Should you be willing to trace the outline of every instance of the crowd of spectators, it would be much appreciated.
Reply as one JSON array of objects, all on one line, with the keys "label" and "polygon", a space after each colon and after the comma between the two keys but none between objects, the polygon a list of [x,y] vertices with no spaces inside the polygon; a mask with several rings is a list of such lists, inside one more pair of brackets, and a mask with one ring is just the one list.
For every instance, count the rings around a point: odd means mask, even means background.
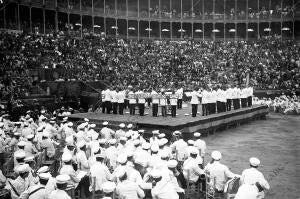
[{"label": "crowd of spectators", "polygon": [[63,69],[64,72],[57,75],[56,80],[75,80],[92,81],[103,80],[111,84],[126,86],[130,85],[147,89],[173,88],[179,86],[187,87],[194,86],[205,87],[210,84],[211,87],[229,85],[245,85],[247,81],[252,87],[263,89],[299,89],[300,71],[300,61],[299,46],[293,41],[282,41],[278,38],[265,38],[255,41],[169,41],[127,40],[88,35],[82,39],[56,34],[40,35],[1,33],[0,45],[2,50],[1,73],[2,94],[10,91],[12,86],[24,94],[33,81],[27,68]]},{"label": "crowd of spectators", "polygon": [[257,97],[253,98],[253,103],[256,104],[268,105],[270,111],[287,115],[299,115],[300,113],[300,97],[295,95],[292,96],[282,95],[278,97],[275,97],[275,99],[267,98],[258,99]]}]

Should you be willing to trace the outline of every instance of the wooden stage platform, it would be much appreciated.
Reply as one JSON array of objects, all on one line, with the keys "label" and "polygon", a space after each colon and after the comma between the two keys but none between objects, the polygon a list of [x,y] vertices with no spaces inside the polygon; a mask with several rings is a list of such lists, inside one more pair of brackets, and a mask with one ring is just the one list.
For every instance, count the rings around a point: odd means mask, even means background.
[{"label": "wooden stage platform", "polygon": [[[268,113],[268,106],[254,105],[254,106],[231,111],[227,112],[204,116],[197,114],[197,117],[191,117],[191,107],[189,106],[177,111],[177,115],[174,119],[170,116],[166,117],[158,116],[160,117],[152,117],[151,108],[146,109],[145,113],[148,115],[143,116],[139,116],[137,111],[135,116],[131,116],[126,110],[124,115],[104,114],[102,112],[84,113],[74,114],[69,116],[70,121],[78,122],[83,121],[84,118],[88,118],[91,122],[97,124],[97,127],[101,127],[104,121],[108,121],[110,127],[114,129],[118,129],[118,125],[121,123],[129,124],[130,123],[137,127],[141,129],[145,129],[146,133],[156,129],[160,129],[160,132],[169,133],[174,131],[179,130],[184,133],[192,133],[196,131],[203,132],[210,130],[215,130],[221,127],[227,127],[238,124],[245,121],[249,121],[253,119],[265,119],[265,117]],[[187,116],[184,114],[190,114]]]}]

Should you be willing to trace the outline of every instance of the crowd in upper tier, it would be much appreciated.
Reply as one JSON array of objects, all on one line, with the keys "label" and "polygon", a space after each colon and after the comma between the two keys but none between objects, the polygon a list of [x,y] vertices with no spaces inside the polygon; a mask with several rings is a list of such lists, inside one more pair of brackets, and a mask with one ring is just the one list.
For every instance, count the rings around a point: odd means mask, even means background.
[{"label": "crowd in upper tier", "polygon": [[42,80],[33,77],[29,70],[38,68],[61,69],[59,75],[54,79],[71,80],[82,80],[86,81],[103,80],[114,86],[126,86],[130,85],[144,89],[154,88],[159,91],[162,87],[166,88],[198,86],[206,89],[208,86],[212,88],[231,85],[245,85],[247,81],[253,88],[272,89],[298,89],[300,84],[300,48],[294,41],[282,41],[277,38],[266,38],[255,41],[194,41],[190,40],[178,42],[162,41],[128,40],[109,38],[105,38],[98,36],[87,36],[82,39],[78,39],[67,36],[57,35],[44,35],[12,34],[0,32],[1,73],[0,84],[2,97],[12,92],[16,95],[24,95],[31,85]]}]

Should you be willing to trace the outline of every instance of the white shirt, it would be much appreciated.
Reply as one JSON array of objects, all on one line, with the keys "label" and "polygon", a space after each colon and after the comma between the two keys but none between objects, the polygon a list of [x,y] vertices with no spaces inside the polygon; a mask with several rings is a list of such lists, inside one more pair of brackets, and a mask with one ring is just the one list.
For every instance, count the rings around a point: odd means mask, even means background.
[{"label": "white shirt", "polygon": [[124,103],[125,97],[125,91],[120,91],[117,93],[118,103]]},{"label": "white shirt", "polygon": [[179,199],[179,197],[176,191],[174,186],[173,186],[172,182],[162,179],[162,180],[158,182],[154,188],[152,188],[151,192],[153,199]]},{"label": "white shirt", "polygon": [[117,185],[116,190],[117,195],[121,198],[135,199],[144,198],[145,196],[144,192],[138,185],[138,184],[129,180],[125,180]]},{"label": "white shirt", "polygon": [[205,141],[201,140],[202,139],[198,139],[194,142],[194,146],[200,150],[201,152],[201,153],[202,158],[205,154],[206,149],[206,145]]},{"label": "white shirt", "polygon": [[234,199],[257,199],[258,195],[259,195],[257,187],[254,185],[244,184],[240,186],[237,193],[236,194]]},{"label": "white shirt", "polygon": [[268,190],[270,188],[269,184],[265,179],[263,174],[255,168],[248,168],[250,169],[245,169],[242,173],[242,175],[241,180],[242,184],[248,184],[253,185],[257,182],[259,182],[263,188]]},{"label": "white shirt", "polygon": [[79,169],[83,171],[87,171],[88,172],[89,170],[89,166],[86,154],[85,153],[85,152],[79,149],[78,150],[76,154],[76,158],[78,165]]},{"label": "white shirt", "polygon": [[199,97],[201,97],[203,96],[196,91],[192,91],[194,92],[190,92],[192,93],[190,94],[192,98],[191,99],[191,104],[199,104]]},{"label": "white shirt", "polygon": [[52,191],[49,197],[49,199],[71,199],[71,197],[63,190],[57,190],[59,189]]},{"label": "white shirt", "polygon": [[203,90],[202,93],[202,104],[207,104],[208,102],[208,92],[205,90]]},{"label": "white shirt", "polygon": [[172,94],[170,97],[170,104],[173,106],[177,106],[177,102],[178,98],[176,94]]},{"label": "white shirt", "polygon": [[[218,161],[216,161],[212,164],[211,164],[209,169],[210,177],[213,179],[215,179],[215,188],[220,191],[222,191],[224,190],[224,186],[228,179],[229,178],[233,178],[235,175],[230,171],[228,167],[222,164]],[[211,180],[211,183],[214,183],[214,180]]]},{"label": "white shirt", "polygon": [[139,91],[136,93],[138,96],[138,103],[143,104],[147,101],[145,101],[145,96],[143,91]]},{"label": "white shirt", "polygon": [[171,145],[171,149],[177,153],[177,160],[179,161],[183,161],[186,156],[186,150],[188,145],[187,144],[183,139],[180,139],[176,141]]},{"label": "white shirt", "polygon": [[113,103],[117,103],[118,102],[117,93],[115,90],[111,90],[113,91],[110,91],[111,101]]},{"label": "white shirt", "polygon": [[176,91],[176,92],[178,95],[178,99],[182,99],[183,97],[183,88],[181,88]]},{"label": "white shirt", "polygon": [[[20,199],[48,199],[48,194],[50,193],[46,190],[44,185],[38,184],[39,185],[35,185],[30,187],[26,190],[20,195]],[[43,187],[43,188],[39,190],[32,194],[31,193],[40,188],[42,187]]]},{"label": "white shirt", "polygon": [[108,181],[112,179],[112,175],[109,170],[107,166],[102,163],[97,161],[97,162],[92,165],[90,169],[92,179],[93,178],[95,177],[95,191],[101,190],[102,189],[102,185],[103,183]]},{"label": "white shirt", "polygon": [[116,147],[114,146],[110,146],[110,147],[106,149],[105,154],[106,152],[106,157],[109,159],[110,165],[111,166],[114,168],[116,167],[116,164],[118,155],[118,151]]},{"label": "white shirt", "polygon": [[136,102],[135,93],[131,91],[128,93],[129,104],[136,104]]},{"label": "white shirt", "polygon": [[204,171],[201,169],[200,168],[196,159],[191,157],[190,157],[184,162],[183,167],[183,174],[186,180],[189,180],[191,182],[197,182],[197,179],[198,181],[200,175],[204,174]]},{"label": "white shirt", "polygon": [[106,101],[111,101],[111,93],[110,95],[111,91],[108,89],[104,91],[102,91],[103,99],[104,103]]},{"label": "white shirt", "polygon": [[156,91],[152,91],[151,93],[152,99],[152,104],[159,104],[159,100],[158,93]]},{"label": "white shirt", "polygon": [[102,136],[101,137],[106,139],[107,140],[111,139],[113,134],[115,134],[115,133],[112,129],[105,127],[103,127],[100,132]]}]

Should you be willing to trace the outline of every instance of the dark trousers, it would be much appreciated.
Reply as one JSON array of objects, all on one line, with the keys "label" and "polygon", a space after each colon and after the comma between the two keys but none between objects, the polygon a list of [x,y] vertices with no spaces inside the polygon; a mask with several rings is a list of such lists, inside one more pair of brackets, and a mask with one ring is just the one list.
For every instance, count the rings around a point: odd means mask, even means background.
[{"label": "dark trousers", "polygon": [[144,116],[145,104],[144,103],[140,103],[138,104],[139,108],[139,114],[140,116]]},{"label": "dark trousers", "polygon": [[150,107],[152,99],[153,98],[148,98],[146,99],[148,106],[149,107]]},{"label": "dark trousers", "polygon": [[102,102],[102,113],[106,113],[105,112],[107,108],[107,101],[103,101],[105,102]]},{"label": "dark trousers", "polygon": [[202,116],[206,116],[207,114],[207,104],[202,104]]},{"label": "dark trousers", "polygon": [[117,114],[118,112],[118,104],[119,103],[115,102],[113,103],[112,104],[113,114]]},{"label": "dark trousers", "polygon": [[167,117],[167,110],[166,106],[161,106],[161,113],[163,117]]},{"label": "dark trousers", "polygon": [[192,117],[196,117],[198,106],[198,104],[192,104]]},{"label": "dark trousers", "polygon": [[177,107],[178,109],[182,109],[182,99],[178,99],[177,103]]},{"label": "dark trousers", "polygon": [[152,115],[153,117],[157,117],[158,111],[158,104],[152,104]]},{"label": "dark trousers", "polygon": [[232,100],[231,99],[227,99],[226,105],[226,109],[227,111],[231,111]]},{"label": "dark trousers", "polygon": [[249,96],[247,99],[248,103],[248,107],[251,107],[252,105],[252,96]]},{"label": "dark trousers", "polygon": [[216,113],[216,103],[210,103],[208,104],[209,108],[209,112],[208,110],[209,114],[213,114]]},{"label": "dark trousers", "polygon": [[233,104],[234,110],[241,108],[240,107],[240,99],[238,98],[234,99],[233,100]]},{"label": "dark trousers", "polygon": [[119,110],[119,114],[122,115],[123,115],[124,105],[124,103],[118,103]]},{"label": "dark trousers", "polygon": [[225,102],[217,101],[217,112],[219,113],[227,111],[226,110],[226,103]]},{"label": "dark trousers", "polygon": [[171,113],[172,117],[176,117],[176,110],[177,106],[175,105],[171,105]]},{"label": "dark trousers", "polygon": [[129,106],[129,101],[130,100],[126,99],[124,101],[124,109],[127,109]]},{"label": "dark trousers", "polygon": [[88,198],[90,194],[89,189],[90,183],[89,178],[88,176],[84,176],[79,183],[76,189],[81,191],[81,195],[80,198]]},{"label": "dark trousers", "polygon": [[130,114],[131,115],[135,115],[135,104],[129,104]]},{"label": "dark trousers", "polygon": [[241,98],[241,106],[242,108],[247,107],[247,98]]},{"label": "dark trousers", "polygon": [[112,104],[109,100],[107,103],[107,114],[111,114],[110,113],[112,109]]}]

